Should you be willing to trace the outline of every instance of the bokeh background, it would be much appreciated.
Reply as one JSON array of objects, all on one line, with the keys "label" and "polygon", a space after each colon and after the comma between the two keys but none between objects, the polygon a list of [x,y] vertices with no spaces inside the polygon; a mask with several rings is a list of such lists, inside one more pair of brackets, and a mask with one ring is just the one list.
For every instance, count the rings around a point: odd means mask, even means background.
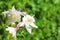
[{"label": "bokeh background", "polygon": [[15,39],[20,40],[60,40],[60,0],[0,0],[0,40],[13,40],[13,39],[11,35],[12,34],[8,34],[10,33],[5,30],[7,25],[6,22],[5,24],[6,19],[2,14],[2,13],[4,10],[8,10],[12,8],[13,4],[14,5],[16,9],[22,11],[26,11],[28,15],[29,14],[36,15],[34,17],[36,21],[35,24],[39,27],[37,29],[35,28],[32,29],[32,34],[29,34],[26,30],[25,28],[21,28],[18,32],[17,30],[17,36],[16,34],[17,38]]}]

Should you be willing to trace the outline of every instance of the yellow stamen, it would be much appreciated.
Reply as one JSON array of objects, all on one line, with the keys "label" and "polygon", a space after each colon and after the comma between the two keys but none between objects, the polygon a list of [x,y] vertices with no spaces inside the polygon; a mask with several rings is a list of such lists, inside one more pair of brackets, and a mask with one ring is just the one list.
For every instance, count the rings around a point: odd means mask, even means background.
[{"label": "yellow stamen", "polygon": [[12,19],[16,18],[15,17],[14,13],[12,16]]},{"label": "yellow stamen", "polygon": [[4,17],[6,17],[6,14],[4,14]]},{"label": "yellow stamen", "polygon": [[32,21],[32,19],[28,19],[27,22],[31,23]]}]

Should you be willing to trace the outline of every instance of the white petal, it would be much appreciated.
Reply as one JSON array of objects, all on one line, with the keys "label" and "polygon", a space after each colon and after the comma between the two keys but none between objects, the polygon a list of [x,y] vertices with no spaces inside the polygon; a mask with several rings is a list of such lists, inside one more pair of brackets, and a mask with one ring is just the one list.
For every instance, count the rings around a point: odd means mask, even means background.
[{"label": "white petal", "polygon": [[10,12],[8,11],[5,11],[1,13],[6,14]]},{"label": "white petal", "polygon": [[8,28],[5,29],[8,30]]},{"label": "white petal", "polygon": [[9,27],[5,29],[8,31],[11,30],[11,27]]},{"label": "white petal", "polygon": [[15,7],[13,5],[12,10],[13,11],[15,11]]},{"label": "white petal", "polygon": [[26,15],[26,12],[21,12],[21,15],[24,16]]},{"label": "white petal", "polygon": [[38,28],[34,23],[29,24],[33,27]]},{"label": "white petal", "polygon": [[19,22],[17,25],[17,27],[21,27],[25,25],[24,24],[23,22]]},{"label": "white petal", "polygon": [[26,25],[26,30],[31,34],[32,29],[31,28],[29,25]]},{"label": "white petal", "polygon": [[23,18],[23,22],[26,22],[27,19],[25,15]]},{"label": "white petal", "polygon": [[16,32],[15,32],[11,34],[14,36],[12,37],[16,37]]}]

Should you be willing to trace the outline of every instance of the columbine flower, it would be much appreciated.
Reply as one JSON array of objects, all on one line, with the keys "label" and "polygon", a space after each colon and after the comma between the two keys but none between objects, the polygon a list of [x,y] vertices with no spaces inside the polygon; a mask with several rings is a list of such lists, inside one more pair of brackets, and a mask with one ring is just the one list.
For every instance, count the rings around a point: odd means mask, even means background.
[{"label": "columbine flower", "polygon": [[20,22],[21,15],[25,15],[27,13],[18,11],[14,8],[14,5],[11,10],[3,12],[3,14],[6,14],[8,19],[7,22],[7,23],[11,24],[15,22]]},{"label": "columbine flower", "polygon": [[16,32],[19,28],[18,27],[14,28],[13,27],[9,27],[5,29],[7,30],[5,31],[9,31],[9,33],[11,33],[13,37],[16,37]]},{"label": "columbine flower", "polygon": [[32,30],[31,26],[37,28],[37,27],[34,23],[35,21],[33,16],[27,15],[23,17],[23,22],[26,27],[27,30],[30,34],[31,32],[31,28]]},{"label": "columbine flower", "polygon": [[16,36],[16,28],[10,27],[6,28],[7,32],[8,30],[9,32],[10,33],[14,36],[12,37]]}]

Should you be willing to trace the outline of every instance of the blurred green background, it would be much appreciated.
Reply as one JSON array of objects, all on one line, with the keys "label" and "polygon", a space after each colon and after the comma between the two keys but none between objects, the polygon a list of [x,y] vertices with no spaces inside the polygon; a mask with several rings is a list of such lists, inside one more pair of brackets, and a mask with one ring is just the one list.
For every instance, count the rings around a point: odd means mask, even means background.
[{"label": "blurred green background", "polygon": [[29,34],[26,30],[25,28],[21,28],[18,32],[17,30],[17,36],[16,34],[17,38],[15,39],[20,40],[60,40],[60,0],[0,0],[0,40],[13,40],[10,34],[5,30],[7,25],[5,22],[6,21],[6,17],[5,19],[3,15],[2,14],[2,13],[4,10],[8,10],[12,8],[13,4],[14,5],[16,9],[21,11],[25,11],[29,14],[36,15],[34,16],[36,21],[35,24],[39,27],[37,29],[33,28],[32,30],[32,34]]}]

